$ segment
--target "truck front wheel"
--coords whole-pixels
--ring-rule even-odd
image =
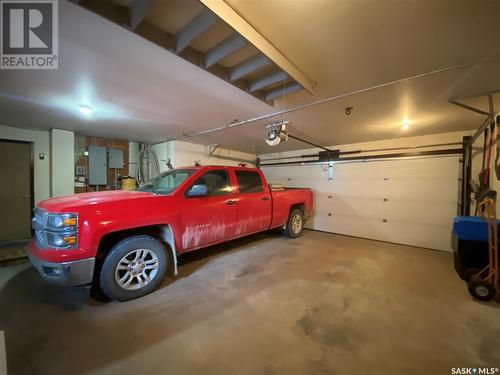
[[[293,209],[290,214],[284,231],[285,235],[290,238],[297,238],[302,234],[304,222],[304,216],[301,210],[297,209]]]
[[[106,257],[103,264],[100,275],[100,286],[103,292],[110,298],[115,300],[124,301],[141,297],[154,291],[161,283],[166,273],[168,263],[168,259],[165,248],[160,242],[149,236],[143,235],[138,235],[129,237],[117,243],[110,251]]]

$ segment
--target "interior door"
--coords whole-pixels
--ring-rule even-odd
[[[1,207],[0,214],[0,243],[12,242],[31,238],[32,195],[32,178],[31,174],[32,156],[30,143],[7,141],[0,141],[0,203]]]
[[[185,193],[181,205],[181,220],[183,224],[183,232],[181,241],[183,250],[189,250],[205,246],[235,237],[235,230],[237,223],[237,203],[236,194],[232,191],[227,168],[207,171],[191,185],[206,185],[208,192],[207,196],[188,197]],[[189,186],[186,193],[190,188]]]
[[[272,204],[270,194],[264,186],[263,182],[259,173],[255,171],[240,169],[235,169],[234,172],[239,190],[238,201],[238,226],[236,229],[236,235],[243,235],[265,230],[269,228],[271,220]]]

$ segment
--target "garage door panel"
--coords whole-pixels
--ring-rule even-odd
[[[452,178],[456,177],[458,165],[456,165],[456,156],[452,157],[446,157],[419,159],[374,161],[355,163],[340,163],[334,165],[334,175],[336,179],[359,179],[361,175],[365,179],[402,178]]]
[[[349,197],[354,199],[358,197],[373,198],[382,198],[387,190],[387,183],[381,180],[365,181],[354,180],[352,181],[341,181],[337,180],[331,185],[332,189],[331,192],[337,196],[344,197]]]
[[[386,241],[408,245],[440,250],[451,251],[451,245],[450,236],[451,230],[449,225],[419,224],[405,222],[391,221],[377,225],[380,231],[386,239]]]
[[[379,231],[378,227],[381,222],[379,218],[360,217],[350,216],[344,216],[338,215],[333,217],[331,222],[332,232],[354,236],[373,239],[382,240],[386,241],[388,238],[383,237]]]
[[[321,213],[330,213],[334,216],[341,215],[346,216],[373,217],[382,218],[385,214],[386,206],[381,199],[360,198],[356,199],[344,199],[336,197],[331,199],[320,199],[315,205],[315,211]]]
[[[376,231],[375,224],[379,219],[367,218],[361,218],[353,216],[337,216],[339,217],[328,216],[324,214],[318,214],[306,222],[306,228],[341,234],[367,238],[373,238],[378,237]]]
[[[290,187],[310,187],[313,191],[315,203],[312,217],[308,221],[305,227],[324,231],[404,244],[450,251],[450,234],[452,222],[457,210],[458,180],[460,166],[458,156],[452,157],[437,157],[417,159],[395,160],[335,164],[333,181],[329,181],[326,166],[295,166],[283,168],[265,168],[264,172],[271,181],[281,182]]]
[[[327,177],[328,173],[326,169],[319,165],[302,165],[304,166],[285,167],[281,167],[263,168],[267,176],[268,172],[270,176],[270,182],[282,183],[289,178],[293,180],[299,180],[303,179],[308,180],[312,180],[316,179],[323,180]],[[290,167],[294,169],[293,176],[289,172]]]
[[[457,156],[451,156],[449,157],[436,157],[419,159],[386,161],[389,164],[393,163],[387,169],[389,178],[456,178],[459,170],[459,166],[457,163]]]
[[[414,246],[449,251],[450,243],[450,233],[448,225],[425,224],[418,224],[407,222],[389,221],[385,222],[376,218],[362,218],[351,216],[342,216],[330,217],[322,214],[316,216],[306,223],[306,228],[347,235]]]
[[[398,200],[393,200],[386,203],[385,217],[386,219],[392,221],[410,222],[422,224],[428,223],[429,224],[443,225],[448,226],[450,223],[450,217],[455,217],[457,209],[456,204],[452,204],[434,201],[420,201]]]
[[[386,175],[385,169],[374,162],[367,162],[365,163],[361,162],[359,163],[342,163],[334,164],[334,176],[336,180],[340,180],[365,179],[369,180],[372,179],[383,179]]]
[[[412,200],[427,200],[431,199],[435,201],[442,201],[456,204],[456,198],[458,190],[458,179],[450,179],[446,180],[442,179],[430,179],[432,180],[392,181],[386,185],[386,194],[388,198],[392,198]]]
[[[454,216],[456,212],[456,206],[445,203],[434,201],[387,200],[366,198],[346,199],[339,197],[335,197],[328,194],[323,193],[315,195],[314,213],[329,214],[333,216],[356,216],[368,218],[376,218],[390,220],[419,223],[427,223],[441,225],[448,225],[450,218]]]

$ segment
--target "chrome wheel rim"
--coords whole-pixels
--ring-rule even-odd
[[[137,290],[146,287],[156,277],[159,266],[159,260],[155,253],[148,249],[137,249],[129,252],[119,261],[115,271],[115,280],[120,287],[126,290]]]
[[[292,230],[295,234],[296,234],[300,232],[302,228],[302,219],[300,215],[298,214],[297,214],[293,216],[291,224]]]

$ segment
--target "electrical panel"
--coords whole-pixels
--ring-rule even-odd
[[[93,145],[88,147],[88,151],[89,173],[88,175],[89,179],[89,185],[107,185],[107,148],[105,147],[95,146]]]
[[[108,157],[109,163],[108,167],[110,168],[114,168],[121,169],[124,167],[123,158],[123,150],[117,149],[109,148],[108,153]]]

